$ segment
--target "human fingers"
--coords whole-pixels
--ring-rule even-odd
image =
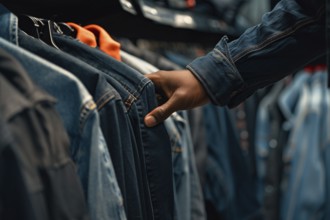
[[[177,110],[175,97],[172,96],[172,97],[168,99],[165,103],[157,107],[147,114],[144,119],[145,125],[148,127],[153,127],[158,124],[162,122],[167,118],[174,112]]]

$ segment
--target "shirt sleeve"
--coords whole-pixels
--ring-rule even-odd
[[[202,84],[214,104],[222,106],[226,105],[230,107],[235,107],[251,95],[257,90],[273,83],[297,71],[310,62],[326,54],[325,17],[325,0],[282,0],[275,6],[273,10],[264,15],[260,24],[247,29],[240,37],[230,42],[226,36],[223,37],[211,52],[204,56],[196,59],[186,66],[197,78]]]

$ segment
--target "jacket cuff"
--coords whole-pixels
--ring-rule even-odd
[[[227,105],[230,101],[231,97],[235,95],[239,89],[243,87],[243,80],[235,66],[232,61],[227,46],[227,38],[225,35],[220,41],[212,51],[206,55],[202,57],[196,59],[188,65],[187,64],[187,69],[191,71],[195,76],[199,80],[206,91],[210,99],[213,104],[222,106]]]

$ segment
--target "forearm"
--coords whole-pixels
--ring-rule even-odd
[[[260,24],[247,30],[237,39],[227,44],[226,38],[222,39],[210,53],[203,57],[197,59],[187,66],[201,82],[213,103],[219,105],[227,105],[231,107],[238,105],[258,89],[273,83],[296,71],[317,57],[323,55],[326,51],[324,16],[324,1],[314,0],[283,0],[272,11],[264,15]]]

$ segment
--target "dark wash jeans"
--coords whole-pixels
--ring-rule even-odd
[[[123,196],[125,208],[128,219],[139,219],[142,215],[142,204],[140,198],[140,194],[137,181],[138,181],[135,164],[134,149],[135,144],[132,135],[132,129],[129,124],[128,119],[125,112],[126,110],[118,93],[106,80],[103,73],[84,62],[64,52],[51,47],[27,35],[18,30],[19,45],[25,49],[48,60],[69,71],[80,79],[91,94],[97,106],[100,117],[100,123],[102,131],[106,140],[115,171],[117,180]]]
[[[22,219],[33,220],[88,219],[87,209],[81,184],[77,175],[74,164],[69,155],[69,139],[59,115],[55,108],[56,100],[34,84],[23,67],[16,60],[1,49],[0,54],[0,155],[0,219],[8,219],[15,220]]]
[[[79,58],[87,63],[104,72],[108,77],[117,80],[126,92],[121,94],[124,101],[134,129],[135,135],[139,149],[139,154],[141,163],[141,167],[146,176],[146,186],[148,187],[145,191],[145,196],[146,202],[151,202],[151,206],[148,207],[148,219],[161,219],[168,220],[173,218],[174,208],[174,199],[172,175],[171,146],[167,132],[163,124],[150,128],[145,127],[143,120],[144,116],[155,107],[157,106],[155,95],[154,87],[148,79],[125,64],[121,63],[98,50],[82,44],[71,38],[61,35],[55,35],[54,38],[57,45],[64,51]]]

